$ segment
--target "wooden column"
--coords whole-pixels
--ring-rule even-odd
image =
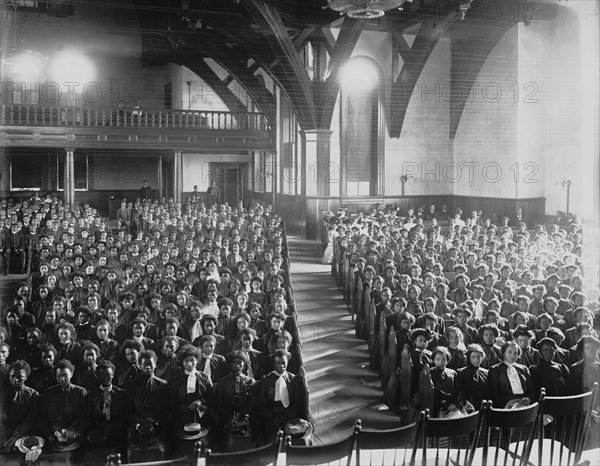
[[[304,194],[308,196],[328,197],[330,193],[329,185],[330,181],[330,141],[332,130],[314,129],[316,130],[306,130],[301,132],[302,162],[302,166],[304,170],[305,189]]]
[[[174,153],[173,179],[173,198],[175,202],[181,202],[182,193],[183,185],[182,151],[176,150]]]
[[[157,183],[158,201],[160,202],[163,196],[163,156],[159,154],[158,159],[158,178]]]
[[[71,148],[65,148],[66,154],[64,164],[64,178],[63,182],[64,192],[64,196],[63,200],[65,204],[73,204],[75,197],[75,191],[74,168],[74,153],[75,149]]]

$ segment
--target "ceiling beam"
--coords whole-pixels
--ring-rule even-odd
[[[437,22],[423,22],[409,51],[404,52],[405,59],[399,74],[392,86],[391,101],[391,120],[389,129],[390,137],[400,138],[401,133],[406,114],[415,86],[428,59],[439,41],[451,25],[459,19],[459,8],[453,1],[444,3],[446,8],[442,5],[442,11],[446,11],[445,16],[439,18]],[[455,9],[447,7],[455,4]]]

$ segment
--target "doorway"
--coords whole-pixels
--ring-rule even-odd
[[[221,195],[221,202],[227,202],[230,206],[235,207],[240,199],[243,201],[242,169],[238,164],[230,163],[224,163],[218,165],[216,172],[217,176],[216,179]]]

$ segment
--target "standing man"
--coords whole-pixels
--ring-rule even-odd
[[[142,203],[146,200],[152,201],[152,189],[149,185],[149,184],[148,180],[143,180],[143,185],[140,189],[140,198],[142,202]]]
[[[19,259],[20,271],[19,273],[24,273],[26,261],[25,244],[25,238],[17,223],[12,223],[10,230],[6,235],[3,242],[2,247],[4,266],[4,275],[6,275],[10,266],[11,257],[16,257]]]
[[[217,185],[216,181],[212,181],[211,185],[207,190],[207,201],[206,203],[208,208],[209,208],[215,204],[219,204],[220,200],[220,190]]]

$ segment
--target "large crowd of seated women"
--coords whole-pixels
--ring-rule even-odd
[[[2,202],[0,216],[16,226],[34,247],[25,252],[31,265],[31,285],[24,281],[0,314],[0,454],[11,455],[20,442],[39,438],[54,451],[93,454],[94,461],[101,461],[103,453],[120,452],[127,455],[153,450],[156,460],[169,455],[178,441],[203,438],[213,450],[230,450],[265,443],[285,424],[301,417],[304,385],[297,375],[301,365],[293,310],[289,307],[289,277],[285,269],[281,219],[267,207],[220,206],[213,209],[192,202],[182,205],[171,201],[131,204],[131,221],[111,233],[103,220],[91,206],[65,205],[55,199],[34,197],[24,202]]]
[[[543,387],[547,395],[558,396],[588,392],[600,378],[599,342],[600,312],[597,289],[584,287],[584,283],[597,283],[598,277],[584,282],[584,228],[576,219],[569,224],[537,225],[532,233],[520,220],[511,225],[505,216],[498,227],[476,211],[464,221],[460,211],[443,227],[434,206],[429,210],[409,211],[407,216],[400,217],[397,208],[384,211],[326,213],[329,246],[335,246],[337,261],[349,260],[349,280],[354,281],[353,303],[366,299],[375,305],[374,333],[385,340],[384,348],[389,357],[390,337],[395,335],[397,371],[401,371],[402,352],[409,356],[412,378],[392,374],[385,386],[385,399],[391,409],[399,409],[402,383],[410,383],[409,407],[424,409],[423,367],[427,368],[433,388],[433,416],[459,416],[478,408],[484,399],[491,399],[495,407],[518,407],[536,401]],[[357,306],[356,329],[358,338],[368,339],[367,312],[365,306]],[[593,425],[598,433],[599,405],[595,408]],[[375,360],[380,362],[383,355],[377,353]]]

